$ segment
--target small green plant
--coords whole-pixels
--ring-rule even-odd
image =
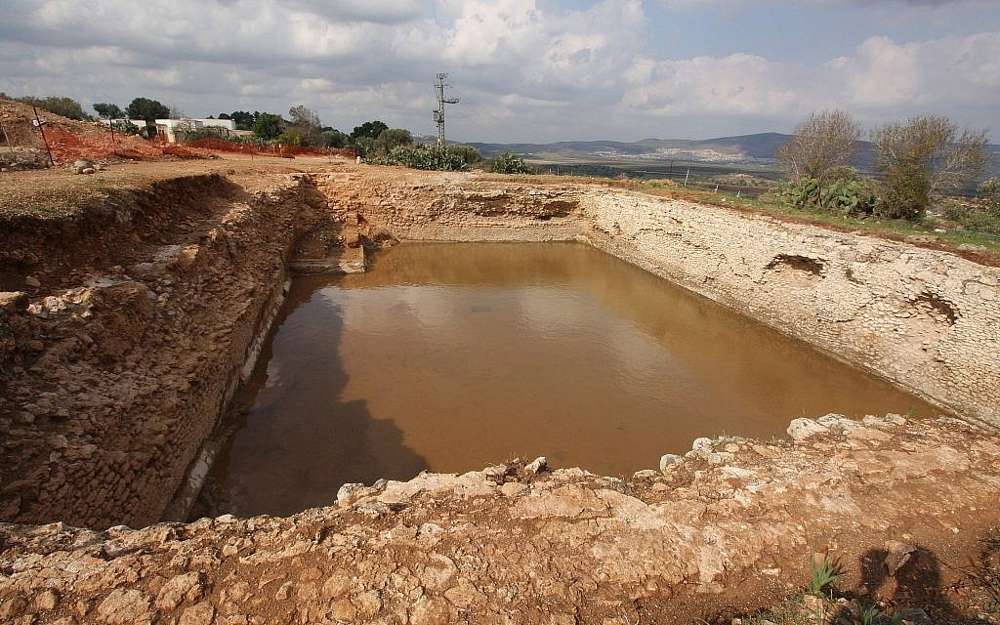
[[[827,587],[828,587],[841,575],[836,566],[828,557],[824,556],[821,560],[814,558],[810,558],[809,564],[810,574],[810,579],[808,587],[809,593],[815,595],[821,595]]]
[[[882,619],[884,615],[882,611],[875,605],[870,605],[861,609],[860,616],[861,625],[877,625]]]
[[[534,172],[533,168],[526,164],[524,159],[509,152],[505,152],[496,157],[493,161],[490,167],[490,171],[494,173],[505,174],[530,174]]]

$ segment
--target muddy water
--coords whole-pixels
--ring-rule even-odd
[[[461,472],[518,457],[547,456],[554,466],[581,466],[600,474],[621,475],[656,466],[662,453],[688,451],[693,438],[727,433],[767,438],[782,434],[791,418],[836,412],[855,416],[891,412],[925,415],[939,412],[921,400],[643,271],[584,245],[563,244],[404,244],[378,254],[366,275],[298,279],[259,365],[233,436],[221,453],[203,495],[200,513],[285,514],[332,502],[342,483],[408,478],[423,470]]]

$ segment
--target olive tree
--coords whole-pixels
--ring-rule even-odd
[[[915,117],[900,123],[888,124],[873,131],[872,138],[875,154],[875,168],[882,178],[880,211],[885,217],[916,220],[922,218],[932,200],[960,189],[982,174],[987,164],[987,135],[985,131],[962,130],[947,117],[929,115]]]
[[[834,168],[847,165],[856,151],[861,134],[861,127],[848,113],[838,110],[814,112],[796,129],[791,139],[779,150],[778,157],[780,162],[792,177],[822,178],[825,173]]]

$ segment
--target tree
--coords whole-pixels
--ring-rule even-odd
[[[276,138],[282,133],[283,125],[283,119],[278,115],[267,113],[260,113],[256,118],[253,128],[254,134],[259,138],[266,141],[272,140]]]
[[[313,111],[302,105],[297,105],[289,108],[289,116],[291,121],[291,125],[298,131],[297,134],[301,145],[316,146],[321,143],[321,131],[322,125],[318,115]]]
[[[226,118],[233,120],[237,130],[252,130],[256,119],[257,114],[246,111],[234,111]]]
[[[292,125],[299,126],[305,128],[314,128],[318,129],[322,127],[318,114],[303,105],[297,105],[289,108],[289,115]]]
[[[822,178],[825,173],[835,167],[847,165],[856,151],[861,134],[861,127],[846,111],[830,110],[811,114],[795,131],[793,137],[779,150],[778,159],[793,178],[803,177]]]
[[[341,131],[331,128],[324,128],[321,134],[321,144],[323,147],[338,148],[342,148],[346,147],[349,141],[349,136]]]
[[[142,97],[139,97],[132,100],[126,109],[127,116],[131,119],[141,119],[146,121],[150,125],[154,124],[156,119],[162,119],[169,118],[170,112],[169,108],[158,101]]]
[[[377,139],[382,132],[388,129],[388,126],[384,123],[377,120],[365,122],[361,125],[354,128],[350,136],[352,140],[356,141],[360,138],[364,137],[373,140]]]
[[[941,116],[918,116],[901,123],[886,125],[874,131],[872,136],[875,152],[875,168],[882,176],[883,193],[879,211],[887,217],[917,220],[923,217],[930,202],[946,193],[957,191],[980,175],[985,169],[988,158],[986,147],[988,143],[986,131],[961,130],[949,118]]]
[[[125,117],[125,112],[120,107],[115,104],[109,103],[96,103],[91,106],[102,118],[109,119],[121,119]]]
[[[395,147],[413,145],[413,138],[410,132],[404,129],[386,129],[381,132],[375,140],[373,144],[373,149],[376,154],[386,155]]]

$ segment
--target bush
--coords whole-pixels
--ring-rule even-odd
[[[999,219],[1000,219],[1000,177],[993,177],[983,182],[978,188],[978,193],[980,198],[983,202],[987,211]]]
[[[88,120],[92,118],[85,113],[79,102],[67,97],[59,97],[53,96],[41,98],[29,96],[17,99],[22,102],[64,117],[76,120]]]
[[[425,145],[417,145],[415,146],[398,146],[382,157],[370,159],[369,162],[387,165],[399,165],[416,169],[427,170],[452,171],[462,171],[468,169],[468,150],[456,149],[452,146],[447,146],[442,149]]]
[[[141,131],[140,127],[134,124],[129,119],[121,119],[110,122],[113,130],[127,136],[138,135]]]
[[[830,170],[823,178],[801,177],[787,183],[783,191],[787,201],[797,208],[817,208],[850,215],[869,215],[877,210],[879,203],[878,197],[871,182],[859,176],[854,168],[838,167]]]
[[[505,152],[494,159],[490,166],[490,171],[494,173],[505,174],[530,174],[534,172],[533,168],[526,164],[522,158],[509,152]]]
[[[902,218],[915,221],[923,218],[931,200],[960,189],[983,171],[987,161],[986,132],[962,131],[946,117],[934,116],[921,116],[900,123],[887,125],[873,132],[872,139],[875,151],[875,168],[883,177],[879,214],[891,218]]]
[[[461,155],[468,164],[473,164],[482,161],[482,157],[478,151],[474,147],[466,145],[457,144],[448,147],[449,150],[457,154]]]
[[[407,129],[384,129],[373,142],[373,150],[375,154],[384,155],[389,153],[394,149],[401,146],[409,146],[413,144],[413,138],[411,134]]]

